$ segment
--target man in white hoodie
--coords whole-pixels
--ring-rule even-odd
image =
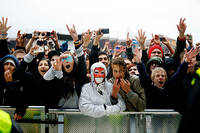
[[[107,82],[106,75],[107,77],[107,72],[106,68],[104,64],[100,62],[96,63],[94,63],[91,67],[91,82],[86,84],[82,87],[82,90],[81,95],[79,101],[79,108],[82,113],[89,116],[94,117],[100,117],[111,114],[116,114],[125,110],[126,108],[125,104],[123,100],[120,96],[120,95],[117,96],[117,100],[113,100],[112,94],[113,86],[111,83]]]

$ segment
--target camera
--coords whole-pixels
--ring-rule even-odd
[[[42,46],[43,45],[47,45],[47,41],[45,40],[38,40],[37,43],[37,45]]]
[[[101,33],[105,34],[109,34],[109,29],[108,28],[106,29],[102,29],[98,32],[99,36]]]
[[[109,29],[107,28],[105,29],[101,29],[101,31],[100,32],[104,34],[109,34]]]
[[[48,37],[52,37],[53,36],[53,32],[46,32],[46,36]]]
[[[22,37],[24,38],[28,38],[28,39],[32,38],[32,34],[28,33],[30,34],[26,34]]]
[[[164,39],[163,37],[160,37],[160,38],[161,43]]]

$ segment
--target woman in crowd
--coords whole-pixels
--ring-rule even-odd
[[[72,51],[67,51],[62,54],[56,61],[50,69],[44,76],[44,79],[50,81],[54,80],[56,78],[62,79],[63,81],[62,85],[65,87],[63,87],[64,91],[64,94],[59,103],[59,107],[64,108],[73,108],[77,109],[78,107],[78,100],[80,96],[82,86],[86,83],[86,64],[84,55],[83,50],[83,46],[82,48],[81,43],[78,39],[78,36],[74,26],[73,29],[69,28],[67,24],[67,26],[68,30],[74,41],[75,49],[75,53],[70,52]]]
[[[20,80],[23,82],[24,90],[24,96],[27,101],[27,105],[34,105],[41,106],[45,106],[48,108],[57,108],[58,103],[64,91],[63,92],[62,80],[58,79],[57,79],[53,81],[47,81],[43,79],[44,74],[48,71],[50,67],[50,63],[49,60],[44,58],[40,59],[36,59],[36,67],[32,67],[35,68],[37,68],[32,72],[27,71],[27,68],[30,63],[36,58],[39,53],[37,50],[39,46],[37,45],[36,45],[32,47],[27,55],[26,55],[21,63],[20,67],[15,71],[14,76],[15,78]]]

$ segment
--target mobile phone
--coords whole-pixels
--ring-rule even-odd
[[[72,41],[74,39],[69,35],[63,34],[59,34],[59,32],[57,35],[59,40],[65,40]],[[78,35],[78,39],[81,40],[82,35]]]
[[[162,42],[163,41],[163,37],[160,37],[160,41]]]
[[[28,39],[32,38],[32,34],[28,33],[30,34],[25,34],[25,38],[29,38]]]
[[[42,44],[47,45],[47,41],[45,40],[38,40],[37,43],[37,45],[41,46],[44,45]]]
[[[100,32],[104,34],[109,34],[109,29],[107,28],[103,29],[102,28]]]
[[[46,36],[49,37],[51,36],[51,32],[46,32]]]

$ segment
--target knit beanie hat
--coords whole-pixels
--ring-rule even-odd
[[[161,51],[162,55],[163,58],[163,51],[161,46],[157,44],[153,44],[155,45],[151,46],[148,52],[148,57],[151,58],[151,54],[154,49],[159,49]]]
[[[13,64],[15,68],[16,66],[14,60],[11,58],[7,58],[4,62],[3,64],[9,63],[8,62]]]
[[[147,63],[147,65],[148,67],[151,63],[156,62],[160,67],[163,63],[162,62],[162,58],[161,58],[157,56],[152,56],[154,57],[151,57]]]
[[[50,61],[51,59],[54,55],[56,55],[60,56],[61,54],[61,52],[54,50],[52,52],[51,50],[48,54],[48,57]]]

